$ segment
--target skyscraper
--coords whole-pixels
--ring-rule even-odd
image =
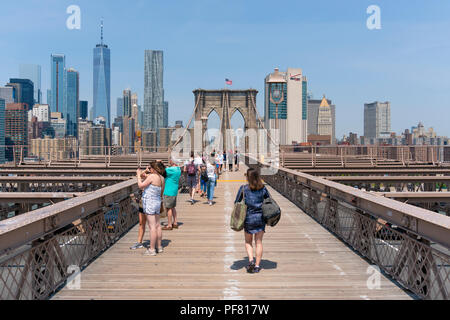
[[[28,110],[28,106],[24,103],[12,103],[6,105],[5,114],[5,145],[9,146],[6,151],[6,157],[8,161],[12,161],[14,158],[19,159],[21,155],[26,158],[27,154],[28,136],[27,120]],[[14,151],[13,146],[18,146]]]
[[[318,127],[319,119],[319,109],[322,104],[328,104],[331,112],[332,131],[331,136],[331,142],[334,143],[335,141],[335,122],[336,124],[335,106],[330,99],[321,100],[319,99],[309,99],[307,105],[307,129],[308,135],[319,135]]]
[[[164,99],[163,88],[163,52],[155,50],[145,50],[145,65],[144,88],[144,119],[143,127],[144,129],[158,132],[159,128],[163,127],[163,103]]]
[[[135,119],[132,118],[128,116],[124,116],[123,121],[123,146],[127,148],[125,148],[125,153],[132,153],[134,149],[135,133]]]
[[[164,101],[163,118],[163,127],[166,128],[168,127],[168,103],[169,105],[168,101]]]
[[[28,79],[32,81],[34,86],[34,103],[40,104],[44,102],[42,101],[41,84],[41,67],[40,65],[30,64],[20,64],[19,69],[19,77],[24,79]]]
[[[132,115],[131,93],[131,91],[130,89],[127,89],[123,90],[123,116],[131,117]]]
[[[133,104],[132,107],[132,113],[131,117],[134,119],[135,123],[135,128],[140,128],[139,123],[139,106],[137,104]]]
[[[376,101],[372,103],[364,104],[364,137],[365,141],[371,138],[375,139],[382,138],[389,138],[391,131],[390,104],[390,102],[380,102]]]
[[[330,136],[331,143],[333,143],[332,139],[333,131],[333,125],[331,108],[326,99],[324,94],[324,96],[319,107],[318,118],[318,123],[317,130],[319,135],[326,135]]]
[[[77,137],[78,131],[77,125],[78,121],[79,113],[79,73],[71,68],[66,71],[65,80],[65,95],[63,111],[63,117],[66,121],[66,136],[72,136]]]
[[[131,117],[134,119],[135,123],[135,127],[136,131],[139,127],[140,130],[140,125],[139,121],[140,115],[139,117],[140,109],[138,105],[138,98],[137,93],[132,93],[131,98]]]
[[[1,99],[5,100],[5,104],[14,103],[13,92],[13,90],[14,88],[10,86],[3,86],[5,87],[0,87],[0,99]]]
[[[5,161],[5,112],[6,104],[4,99],[0,98],[0,163],[4,163]]]
[[[86,120],[88,117],[88,101],[81,101],[80,99],[79,104],[79,118]]]
[[[137,93],[132,93],[131,96],[131,105],[133,106],[134,104],[138,105],[138,97]]]
[[[139,109],[138,118],[138,122],[141,129],[143,125],[144,113],[142,109],[141,105],[138,105],[138,111]]]
[[[51,90],[49,89],[47,89],[47,103],[50,107],[51,103]]]
[[[302,69],[288,68],[286,72],[280,72],[277,67],[273,72],[265,77],[265,127],[268,129],[279,129],[279,142],[281,145],[290,144],[293,142],[306,142],[307,138],[307,81],[306,77],[302,75]]]
[[[64,101],[64,83],[65,61],[65,56],[62,54],[51,54],[51,98],[50,107],[52,112],[62,112]]]
[[[103,115],[106,119],[106,125],[109,129],[111,120],[110,91],[110,50],[107,45],[103,43],[103,20],[101,23],[101,43],[96,45],[93,51],[93,119]]]
[[[28,107],[28,111],[32,109],[34,104],[34,86],[32,81],[28,79],[22,79],[12,78],[6,86],[13,87],[13,98],[15,103],[26,103]]]
[[[116,104],[116,117],[124,116],[123,115],[123,97],[119,97],[118,99],[117,97]]]

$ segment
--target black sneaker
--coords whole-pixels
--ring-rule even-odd
[[[259,273],[261,269],[261,267],[259,266],[255,266],[253,269],[252,273]]]
[[[246,267],[247,272],[249,273],[253,273],[254,267],[255,267],[255,263],[253,261],[249,263]]]

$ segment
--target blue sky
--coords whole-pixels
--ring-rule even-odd
[[[67,67],[73,67],[80,72],[80,98],[92,104],[92,52],[100,37],[99,26],[101,17],[104,17],[104,38],[111,50],[111,92],[112,112],[114,116],[116,100],[127,86],[138,93],[141,105],[143,100],[144,68],[144,49],[164,50],[164,78],[165,96],[169,103],[169,124],[178,119],[188,121],[194,105],[192,90],[196,88],[223,88],[225,77],[233,80],[233,88],[255,88],[259,90],[258,107],[262,116],[264,77],[275,68],[300,67],[307,77],[309,90],[319,99],[324,94],[336,104],[337,121],[337,138],[351,131],[363,134],[363,103],[376,101],[391,101],[392,130],[398,132],[422,121],[426,127],[432,126],[441,135],[450,135],[450,62],[450,0],[417,1],[343,0],[290,1],[242,0],[157,0],[104,1],[100,0],[26,0],[22,1],[2,1],[0,13],[0,84],[4,85],[10,77],[17,77],[20,63],[33,63],[42,65],[42,86],[44,98],[50,83],[50,53],[65,53]],[[74,3],[81,8],[81,30],[66,29],[66,8]],[[368,30],[366,8],[374,3],[381,8],[381,30]]]

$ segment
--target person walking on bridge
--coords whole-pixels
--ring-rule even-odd
[[[149,171],[150,171],[144,181],[141,177],[142,171],[138,168],[137,173],[138,187],[144,190],[142,195],[144,213],[146,214],[147,221],[150,231],[150,248],[143,254],[154,256],[157,252],[159,253],[163,252],[162,243],[162,231],[160,221],[161,200],[163,195],[165,182],[163,177],[160,172],[160,168],[156,161],[150,162]]]
[[[166,175],[164,193],[164,206],[167,211],[168,221],[167,226],[163,227],[162,230],[172,230],[173,228],[178,229],[177,216],[176,205],[177,197],[179,186],[179,182],[181,174],[181,170],[171,158],[169,161],[169,167],[166,168]]]
[[[265,229],[265,223],[262,212],[262,206],[264,199],[270,197],[268,192],[263,183],[259,173],[256,169],[251,168],[247,170],[246,177],[249,184],[241,186],[236,196],[235,203],[242,201],[243,196],[247,207],[247,212],[244,224],[245,247],[248,254],[249,263],[246,268],[248,273],[257,273],[261,270],[260,266],[261,258],[262,260],[263,248],[262,242]],[[253,241],[255,242],[256,252],[256,261],[254,261],[253,250]]]
[[[235,171],[239,171],[239,168],[240,156],[238,152],[238,150],[235,150],[234,160],[235,166]]]
[[[207,169],[206,167],[208,180],[207,185],[207,193],[208,203],[211,207],[213,205],[214,191],[218,174],[218,170],[216,166],[214,165],[215,161],[212,157],[207,164]]]
[[[195,203],[194,197],[197,185],[197,180],[199,173],[199,169],[195,163],[194,160],[194,152],[191,152],[191,156],[189,160],[185,162],[184,169],[186,173],[187,177],[187,183],[189,190],[190,197],[190,201],[192,205]]]
[[[227,159],[229,168],[229,172],[232,172],[233,170],[233,152],[230,148],[230,150],[228,150]]]

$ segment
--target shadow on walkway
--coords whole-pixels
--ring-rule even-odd
[[[234,262],[230,267],[230,269],[235,270],[239,270],[246,267],[248,264],[248,259],[249,258],[245,257],[241,260],[234,261]],[[262,259],[260,265],[261,268],[264,269],[276,269],[277,267],[277,262],[272,261],[264,259]]]
[[[161,244],[163,248],[167,247],[170,244],[171,240],[167,239],[162,239]],[[150,249],[150,240],[147,240],[143,241],[143,243],[144,247],[148,249],[149,247]]]

